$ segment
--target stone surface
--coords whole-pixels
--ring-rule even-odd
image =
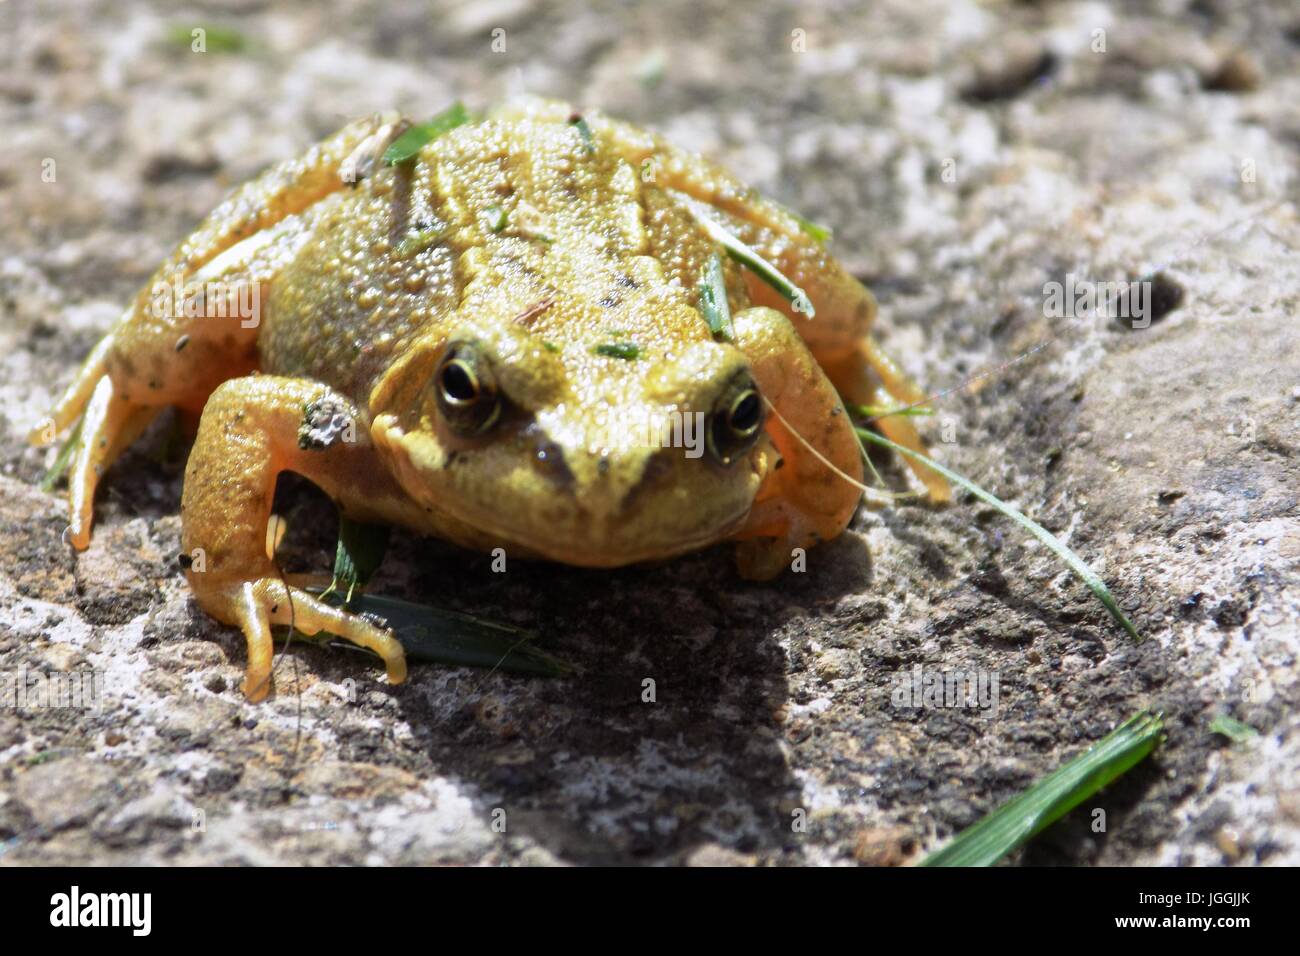
[[[1122,3],[998,4],[912,0],[850,5],[488,3],[484,4],[212,2],[176,13],[168,3],[0,3],[0,141],[0,674],[93,672],[102,687],[98,710],[0,707],[0,862],[868,864],[910,863],[1144,706],[1166,712],[1169,738],[1155,756],[1012,858],[1032,863],[1300,864],[1300,589],[1297,184],[1300,19],[1285,1]],[[429,115],[457,97],[479,107],[515,89],[596,105],[719,157],[764,191],[836,230],[835,248],[879,293],[883,344],[943,399],[926,427],[938,456],[1051,528],[1103,573],[1147,640],[1135,645],[1052,556],[978,501],[860,512],[849,534],[809,555],[809,570],[763,586],[739,581],[724,547],[653,568],[601,573],[522,563],[495,575],[487,561],[398,533],[376,590],[542,628],[544,646],[580,666],[576,677],[549,681],[421,665],[396,689],[359,655],[297,646],[279,661],[276,696],[254,707],[239,695],[244,641],[191,606],[174,563],[183,454],[163,421],[109,473],[90,550],[75,556],[62,545],[63,499],[34,486],[53,456],[21,440],[151,268],[231,186],[359,114],[392,107]],[[1112,281],[1156,274],[1160,309],[1148,329],[1096,316],[1048,317],[1046,282]],[[996,710],[900,709],[892,693],[917,665],[936,674],[974,670],[999,677]],[[287,481],[277,509],[290,519],[286,564],[323,570],[334,550],[330,506],[305,483]],[[1207,729],[1218,712],[1253,724],[1261,736],[1236,747]],[[191,52],[190,29],[207,26],[208,53]]]

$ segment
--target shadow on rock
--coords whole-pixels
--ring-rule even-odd
[[[677,862],[702,845],[719,845],[740,854],[798,852],[791,825],[801,794],[781,749],[782,713],[789,699],[784,655],[777,642],[791,590],[800,605],[817,601],[830,581],[757,585],[740,581],[731,568],[729,548],[720,548],[658,567],[615,571],[586,571],[546,564],[512,564],[507,574],[492,574],[486,559],[457,555],[438,571],[426,559],[412,590],[434,604],[443,596],[474,613],[540,625],[544,647],[579,668],[571,678],[543,679],[463,671],[457,677],[420,667],[399,694],[399,706],[426,747],[434,767],[477,791],[484,819],[502,809],[510,834],[527,836],[564,861],[579,863]]]

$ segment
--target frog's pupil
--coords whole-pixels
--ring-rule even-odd
[[[469,402],[474,400],[478,394],[477,382],[468,368],[461,361],[451,361],[443,368],[442,383],[444,393],[449,400],[457,402]]]
[[[747,434],[758,426],[760,413],[760,406],[757,394],[752,391],[748,391],[733,405],[730,417],[730,425],[738,433]]]

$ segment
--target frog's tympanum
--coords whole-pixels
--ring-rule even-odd
[[[301,579],[281,576],[267,545],[276,475],[293,470],[320,486],[351,520],[400,525],[468,547],[599,568],[665,558],[725,540],[736,541],[741,575],[768,579],[790,566],[792,555],[843,532],[861,498],[862,451],[842,402],[895,404],[923,398],[870,340],[874,298],[824,249],[820,232],[711,163],[629,125],[552,102],[526,101],[442,132],[398,161],[391,150],[410,124],[391,114],[355,123],[234,192],[175,251],[96,348],[35,439],[49,442],[84,415],[70,482],[70,541],[79,550],[89,544],[95,491],[109,465],[167,405],[202,415],[184,479],[182,564],[197,602],[217,619],[243,629],[249,650],[244,692],[256,701],[270,690],[273,624],[333,633],[378,652],[393,683],[405,677],[403,649],[389,631],[308,594]],[[718,230],[729,232],[805,293],[793,307],[761,273],[724,253]],[[718,335],[701,304],[701,277],[716,271],[718,253],[731,324]],[[906,416],[881,419],[887,435],[910,448],[923,448]],[[940,478],[921,470],[932,498],[948,494]]]

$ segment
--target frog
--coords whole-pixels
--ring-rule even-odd
[[[732,541],[740,578],[770,581],[802,554],[844,533],[862,498],[864,455],[844,403],[913,405],[926,396],[871,337],[877,300],[827,249],[826,236],[713,161],[629,123],[554,100],[518,97],[431,136],[399,160],[392,153],[416,127],[395,111],[362,118],[236,189],[166,259],[95,348],[31,441],[48,444],[80,420],[80,437],[68,475],[68,542],[79,551],[90,545],[96,492],[110,466],[168,406],[199,422],[183,477],[180,565],[198,607],[247,639],[244,695],[260,702],[272,689],[273,626],[342,638],[377,653],[392,685],[408,675],[402,645],[384,624],[325,600],[275,561],[272,500],[279,474],[294,471],[325,491],[348,521],[399,526],[472,550],[602,569],[660,561]],[[799,289],[794,300],[718,244],[720,228]],[[730,321],[721,335],[702,307],[700,276],[713,267]],[[888,438],[918,452],[926,447],[909,416],[878,421]],[[922,465],[912,465],[919,494],[947,501],[945,480]],[[679,441],[654,441],[683,422]]]

